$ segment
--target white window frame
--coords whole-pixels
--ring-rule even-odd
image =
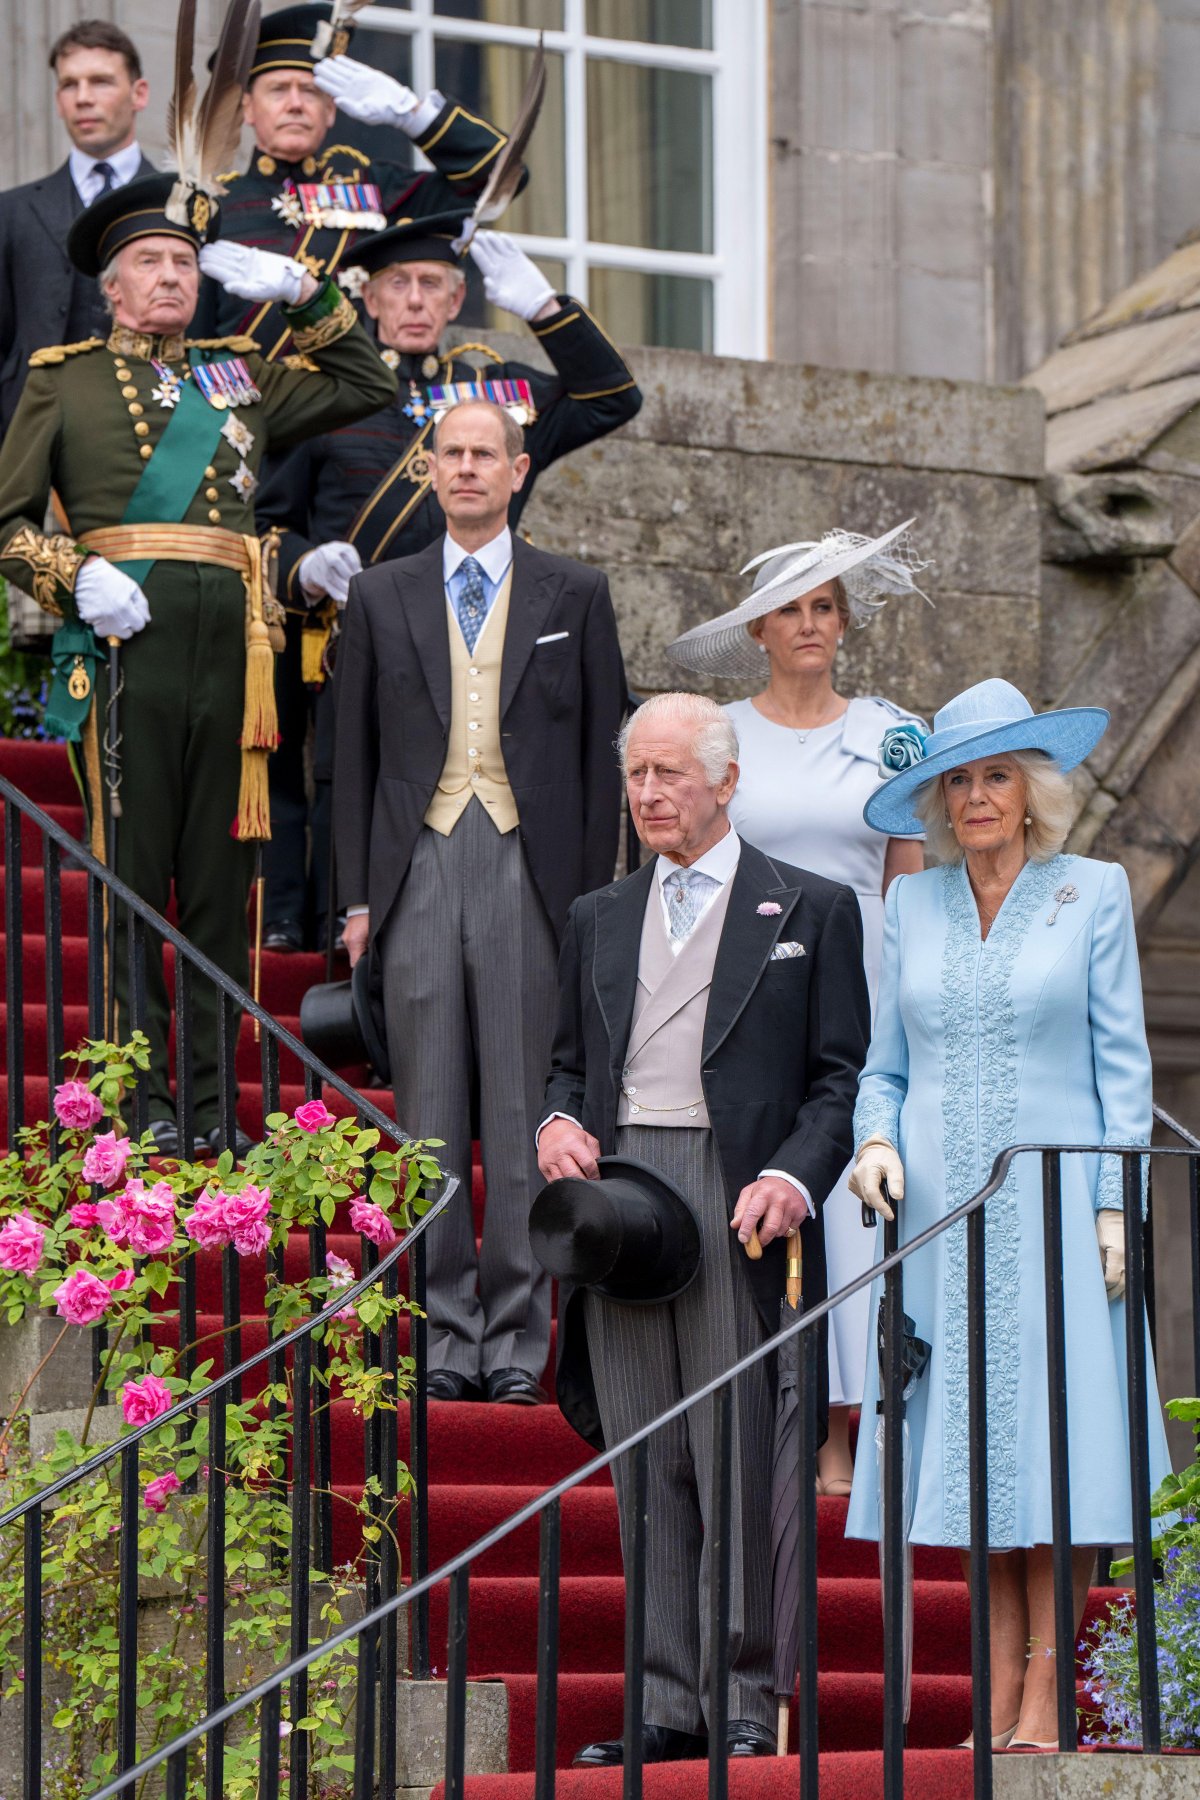
[[[561,237],[518,234],[518,241],[532,255],[559,260],[566,266],[566,290],[588,303],[588,266],[699,277],[712,282],[714,353],[761,359],[768,354],[767,158],[768,140],[766,0],[712,0],[714,47],[702,50],[598,37],[585,30],[585,0],[563,0],[564,29],[544,32],[545,50],[562,56],[564,67],[564,122],[567,177],[565,199],[566,233]],[[599,242],[587,236],[587,58],[592,57],[712,76],[713,253],[674,252]],[[420,94],[433,87],[434,38],[534,48],[539,35],[535,29],[439,16],[433,0],[412,0],[408,9],[371,5],[359,15],[362,27],[411,38],[413,85]]]

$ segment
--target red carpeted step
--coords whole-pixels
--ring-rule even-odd
[[[43,804],[37,797],[30,795],[51,819],[77,841],[81,840],[84,829],[84,817],[82,805],[77,801],[54,801]],[[22,866],[41,866],[44,840],[41,831],[33,820],[22,814],[21,821]],[[6,861],[7,849],[5,836],[0,832],[0,862]],[[4,764],[0,761],[0,773],[5,773]]]
[[[3,739],[0,743],[0,774],[42,808],[50,804],[76,806],[80,804],[80,795],[64,745],[31,740]]]
[[[905,1800],[972,1800],[972,1757],[963,1750],[915,1750],[905,1757]],[[883,1800],[883,1754],[876,1752],[822,1753],[820,1761],[820,1800]],[[728,1789],[731,1800],[795,1800],[799,1792],[799,1767],[796,1757],[739,1760],[730,1763]],[[700,1762],[648,1765],[644,1772],[645,1800],[707,1800],[708,1764]],[[556,1777],[557,1800],[621,1800],[624,1771],[616,1770],[564,1770]],[[465,1800],[533,1800],[534,1778],[530,1771],[516,1774],[466,1777]],[[444,1800],[444,1785],[439,1783],[433,1790],[431,1800]]]
[[[47,1047],[47,1015],[43,1005],[28,1005],[22,1011],[25,1062],[31,1067],[44,1067]],[[254,1040],[252,1019],[243,1016],[237,1047],[236,1068],[239,1081],[261,1081],[261,1044]],[[75,1048],[88,1034],[88,1015],[86,1003],[74,1003],[63,1006],[63,1040],[68,1047]],[[302,1066],[285,1047],[280,1053],[281,1078],[292,1086],[303,1081]],[[7,1042],[7,1007],[0,1003],[0,1041]],[[298,1017],[280,1016],[277,1022],[298,1036]],[[175,1032],[172,1028],[168,1051],[173,1063],[176,1052]]]

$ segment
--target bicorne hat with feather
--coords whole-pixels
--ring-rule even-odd
[[[176,36],[174,80],[167,116],[167,136],[173,148],[176,174],[165,208],[166,218],[177,227],[191,227],[202,242],[213,233],[211,228],[225,191],[217,172],[229,169],[238,149],[242,123],[242,97],[250,76],[260,29],[260,0],[229,0],[204,96],[198,99],[194,68],[194,48],[196,0],[181,0]]]

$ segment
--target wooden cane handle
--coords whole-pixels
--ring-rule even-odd
[[[761,1260],[763,1253],[763,1249],[755,1226],[744,1247],[749,1259],[755,1261]]]

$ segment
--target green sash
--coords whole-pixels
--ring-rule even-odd
[[[180,396],[152,458],[148,459],[122,517],[121,524],[172,524],[182,522],[215,452],[227,414],[209,405],[195,381],[182,383]],[[141,587],[153,566],[152,560],[122,561],[117,565]],[[192,366],[203,359],[194,348],[188,355]]]

